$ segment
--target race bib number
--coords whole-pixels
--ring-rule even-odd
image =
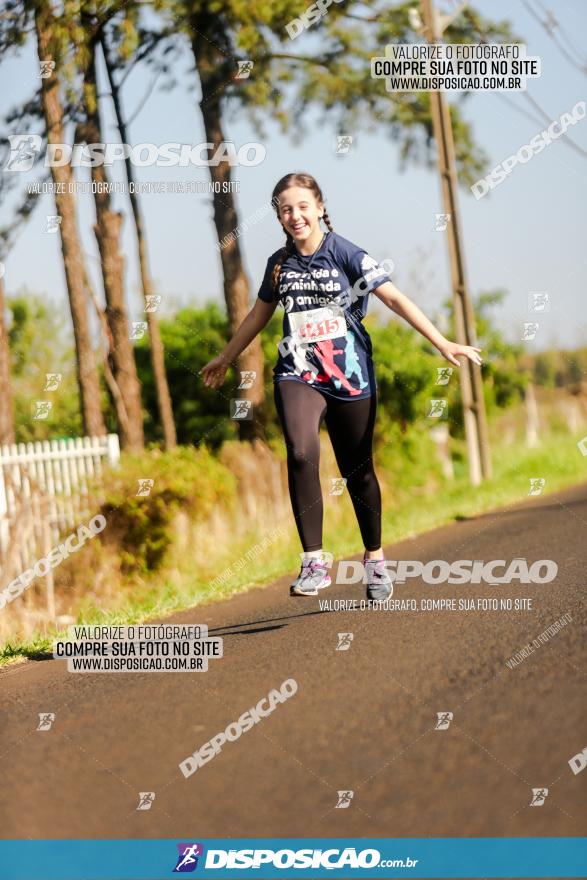
[[[343,337],[346,335],[347,328],[344,313],[340,306],[334,304],[326,307],[300,312],[290,313],[289,317],[291,334],[297,343],[308,343]]]

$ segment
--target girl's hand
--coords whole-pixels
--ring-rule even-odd
[[[216,388],[220,387],[224,381],[229,364],[223,356],[219,355],[204,366],[200,372],[203,378],[204,384],[209,387]]]
[[[481,365],[483,361],[479,353],[482,349],[453,342],[448,342],[439,349],[441,354],[451,363],[459,367],[462,365],[457,359],[457,356],[465,356],[477,365]]]

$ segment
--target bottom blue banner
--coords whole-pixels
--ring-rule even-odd
[[[230,878],[253,876],[259,878],[393,878],[583,878],[587,876],[587,837],[551,838],[390,838],[321,839],[315,838],[174,840],[162,839],[132,840],[102,840],[0,841],[1,880],[113,880],[157,880],[187,874],[202,877]]]

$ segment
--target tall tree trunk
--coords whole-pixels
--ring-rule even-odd
[[[200,80],[202,95],[200,103],[207,142],[213,144],[213,152],[225,139],[222,125],[221,102],[223,87],[233,74],[232,51],[218,15],[207,12],[191,15],[192,48]],[[234,333],[250,309],[248,281],[244,269],[238,238],[221,247],[220,251],[224,280],[224,294],[228,313],[230,332]],[[262,435],[261,422],[256,416],[255,409],[262,406],[264,399],[263,355],[258,335],[238,358],[237,363],[239,371],[254,371],[256,376],[251,388],[239,391],[239,395],[252,401],[253,407],[253,420],[240,422],[240,439],[251,439]],[[214,222],[219,243],[239,226],[235,203],[229,186],[223,193],[223,185],[231,182],[231,167],[226,160],[209,167],[211,179],[217,185],[213,194]]]
[[[149,308],[149,298],[153,296],[153,287],[149,267],[147,248],[142,215],[137,195],[134,191],[134,179],[131,159],[127,156],[125,160],[127,181],[129,186],[129,197],[132,209],[137,240],[140,274],[150,338],[151,358],[159,413],[163,431],[165,447],[170,450],[176,447],[177,439],[170,393],[165,368],[164,351],[157,314]],[[126,126],[123,116],[118,88],[113,71],[114,66],[109,56],[106,41],[102,35],[101,43],[118,127],[122,143],[128,143]]]
[[[100,306],[90,281],[86,273],[84,278],[86,289],[95,309],[96,314],[102,328],[103,340],[106,346],[103,350],[103,360],[104,378],[114,404],[117,421],[123,431],[128,432],[128,417],[125,403],[118,385],[113,375],[111,365],[112,341],[112,334],[106,318],[105,312]]]
[[[120,237],[122,222],[122,214],[111,209],[110,195],[107,191],[109,181],[104,165],[95,164],[91,168],[92,182],[97,185],[94,195],[96,211],[96,224],[94,228],[100,254],[106,307],[106,316],[113,338],[112,360],[114,377],[124,400],[127,416],[127,423],[119,425],[122,445],[129,450],[138,451],[144,449],[144,440],[140,385],[136,369],[133,346],[129,337],[129,327],[124,299],[124,259],[120,250]],[[96,44],[92,40],[87,67],[84,71],[84,97],[85,121],[78,125],[77,135],[87,143],[102,143],[100,119],[96,83],[95,52]]]
[[[84,266],[81,246],[77,226],[75,199],[73,188],[74,178],[70,164],[51,168],[52,179],[56,185],[55,201],[57,213],[61,216],[60,233],[64,268],[72,318],[76,351],[76,366],[84,433],[91,435],[106,435],[106,428],[101,410],[100,385],[95,356],[91,343],[87,305],[84,287]],[[48,144],[64,143],[63,111],[59,94],[58,76],[54,72],[50,77],[41,79],[42,105],[46,124]],[[39,2],[35,7],[35,24],[39,62],[52,58],[52,36],[55,20],[49,2]]]
[[[4,279],[0,274],[0,444],[11,444],[15,442],[13,404],[11,383],[10,364],[10,353],[8,341],[8,335],[5,322]]]

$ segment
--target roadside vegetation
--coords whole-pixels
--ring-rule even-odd
[[[123,454],[120,467],[110,472],[103,484],[100,510],[109,524],[102,534],[55,569],[56,621],[46,619],[43,578],[0,613],[3,662],[49,650],[54,636],[70,623],[129,623],[158,617],[268,583],[299,567],[299,542],[289,506],[284,445],[273,406],[260,413],[265,438],[241,442],[227,405],[236,390],[234,375],[218,393],[205,389],[196,377],[211,347],[218,347],[227,328],[220,310],[211,305],[200,310],[188,309],[161,321],[179,444],[175,450],[159,449],[155,394],[150,395],[147,345],[137,347],[138,370],[145,388],[147,451]],[[423,340],[395,321],[385,325],[366,319],[375,349],[380,400],[376,439],[376,462],[384,499],[383,539],[385,544],[528,497],[531,479],[544,478],[543,495],[587,479],[587,459],[576,446],[587,431],[587,391],[581,379],[585,372],[587,352],[549,352],[531,357],[502,340],[490,317],[500,298],[494,295],[477,302],[485,356],[485,381],[494,469],[493,479],[475,488],[468,481],[456,369],[446,386],[436,384],[438,368],[446,365]],[[54,354],[40,344],[52,319],[36,299],[28,297],[28,305],[12,300],[14,345],[24,363],[36,365],[15,376],[15,402],[18,413],[37,392],[36,383]],[[338,472],[327,434],[322,434],[321,472],[325,502],[325,547],[339,559],[362,551],[350,498],[330,493]],[[429,400],[447,398],[446,437],[433,437],[440,420],[428,418]],[[263,334],[267,384],[280,328],[277,318]],[[75,385],[62,398],[59,424],[75,427]],[[31,439],[30,430],[55,435],[51,425],[23,419],[23,439]],[[148,496],[137,495],[140,480],[153,481]],[[528,397],[530,386],[536,403],[534,417],[529,415]]]

